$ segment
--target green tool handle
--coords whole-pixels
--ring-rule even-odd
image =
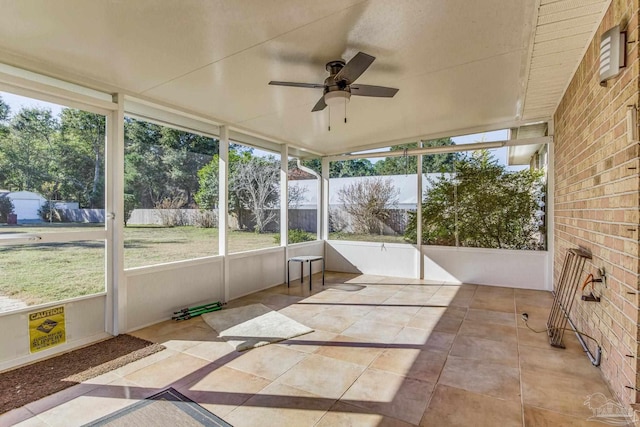
[[[220,306],[217,306],[213,307],[208,307],[202,308],[195,310],[187,311],[189,312],[185,313],[183,314],[188,314],[205,313],[207,312],[220,310],[223,308]]]
[[[222,309],[221,305],[216,307],[203,308],[185,313],[182,313],[178,315],[172,317],[172,319],[177,320],[185,320],[205,314],[211,312],[220,310]]]
[[[199,306],[191,307],[182,309],[178,311],[174,312],[174,314],[186,313],[187,312],[196,310],[207,307],[214,306],[222,306],[222,302],[213,302],[215,303],[210,303]]]

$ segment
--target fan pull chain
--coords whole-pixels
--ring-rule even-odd
[[[328,114],[329,118],[328,123],[329,121],[328,126],[328,131],[331,131],[331,106],[328,106]]]
[[[345,97],[344,104],[344,122],[346,125],[347,121],[347,100]]]

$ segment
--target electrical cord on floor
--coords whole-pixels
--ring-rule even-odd
[[[529,326],[528,323],[528,314],[526,313],[522,313],[521,317],[526,327],[530,330],[535,333],[540,333],[547,332],[551,329],[547,328],[542,330],[536,330]],[[574,332],[580,335],[589,339],[593,340],[598,347],[600,346],[597,340],[591,336],[583,332],[579,331],[573,331],[573,329],[569,328],[553,328],[556,330],[562,330],[567,331]]]

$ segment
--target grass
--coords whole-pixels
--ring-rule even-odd
[[[30,305],[55,301],[102,292],[105,288],[104,259],[105,261],[104,241],[80,241],[65,243],[50,243],[4,246],[0,246],[0,295],[21,300]],[[155,227],[129,226],[124,229],[125,245],[124,255],[125,269],[209,256],[218,255],[218,228],[180,227]],[[229,253],[277,246],[276,239],[279,233],[267,233],[259,234],[251,232],[231,231],[229,235]],[[32,226],[0,227],[0,233],[21,233],[40,234],[56,232],[78,232],[101,228],[89,225],[72,226],[57,224],[42,226]],[[330,239],[404,243],[401,236],[356,235],[341,233],[331,233]]]
[[[55,301],[102,292],[105,288],[105,277],[104,272],[105,254],[103,241],[79,241],[77,242],[0,246],[0,295],[21,300],[29,305]],[[158,227],[126,227],[124,232],[125,242],[125,268],[138,267],[215,255],[218,255],[218,230],[213,228],[179,227],[168,228]],[[251,232],[231,231],[229,235],[229,249],[230,253],[277,246],[274,239],[277,233],[268,233],[258,234]],[[0,233],[18,233],[41,234],[56,232],[74,232],[101,228],[94,226],[62,226],[57,223],[50,226],[32,226],[0,227]]]
[[[101,240],[69,243],[54,243],[31,245],[0,246],[0,295],[22,300],[29,305],[53,301],[104,291],[104,244]]]
[[[186,226],[169,228],[159,227],[126,227],[125,232],[125,268],[137,267],[162,263],[169,261],[177,261],[215,255],[219,253],[218,228],[203,228]],[[229,252],[233,253],[277,246],[276,237],[279,237],[279,233],[258,233],[233,230],[229,234]]]

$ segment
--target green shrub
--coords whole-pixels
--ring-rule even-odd
[[[487,149],[459,157],[455,164],[455,174],[451,175],[444,174],[437,178],[431,179],[422,203],[422,244],[433,245],[512,249],[517,250],[537,250],[544,249],[544,220],[540,202],[544,196],[543,171],[537,170],[508,171]],[[404,236],[408,242],[417,242],[417,213],[410,213]]]
[[[288,236],[289,244],[299,243],[308,241],[312,241],[316,240],[316,235],[313,234],[300,229],[289,230]],[[280,244],[280,234],[274,235],[274,240],[276,244]]]

